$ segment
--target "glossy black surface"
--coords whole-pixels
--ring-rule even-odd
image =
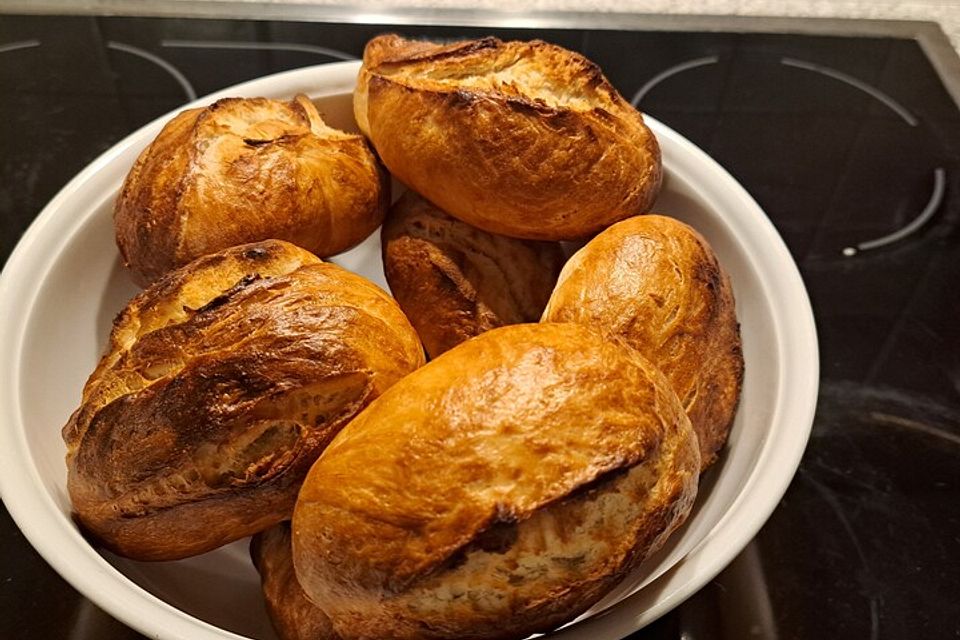
[[[596,61],[628,99],[656,75],[681,63],[707,58],[711,61],[665,79],[645,93],[639,107],[681,132],[725,166],[758,200],[785,239],[802,272],[813,303],[820,338],[821,390],[811,442],[789,491],[761,533],[725,572],[682,606],[636,636],[644,638],[945,638],[960,635],[960,389],[960,115],[915,41],[892,39],[767,35],[429,28],[400,28],[403,33],[447,37],[495,33],[510,37],[539,37],[583,52]],[[179,70],[199,95],[254,77],[335,59],[315,52],[187,48],[168,41],[187,40],[309,44],[358,56],[366,39],[390,27],[159,19],[25,17],[0,16],[0,48],[15,42],[40,45],[0,52],[0,253],[4,261],[33,217],[75,173],[131,130],[187,101],[183,87],[162,67],[122,49],[124,44],[155,54]],[[41,560],[3,511],[0,526],[0,638],[140,638],[77,594]],[[892,245],[847,258],[841,249],[893,232],[909,223],[929,204],[938,167],[945,177],[945,195],[930,222],[914,235]],[[899,112],[830,70],[880,91],[903,108]]]

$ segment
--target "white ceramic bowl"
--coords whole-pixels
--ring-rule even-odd
[[[0,487],[6,507],[32,544],[67,581],[109,613],[152,638],[274,638],[261,601],[259,583],[242,541],[196,558],[176,562],[138,563],[95,550],[80,534],[71,519],[60,429],[79,402],[81,388],[104,347],[113,317],[136,291],[121,266],[112,231],[111,209],[121,182],[138,153],[155,137],[169,115],[127,137],[84,170],[50,202],[20,241],[0,278]],[[783,494],[797,467],[812,424],[818,385],[818,351],[812,315],[805,289],[787,249],[762,210],[726,171],[681,136],[650,118],[649,123],[662,145],[666,180],[655,210],[688,222],[708,238],[732,278],[742,330],[746,372],[739,412],[725,453],[703,479],[696,507],[687,525],[660,551],[589,612],[554,635],[565,638],[619,638],[641,627],[689,597],[728,564],[761,527]],[[239,85],[198,101],[198,106],[227,95],[289,97],[301,91],[314,98],[326,119],[335,126],[354,129],[350,99],[359,62],[345,62],[282,73]],[[336,262],[384,285],[377,233],[359,247],[339,257]]]

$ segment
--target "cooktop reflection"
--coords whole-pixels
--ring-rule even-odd
[[[194,98],[236,83],[286,69],[359,57],[366,40],[383,31],[438,38],[476,37],[541,38],[581,52],[598,63],[624,96],[704,149],[744,184],[775,224],[799,265],[813,303],[821,346],[821,391],[812,438],[793,484],[762,532],[725,572],[679,608],[638,634],[635,638],[889,638],[950,637],[960,634],[960,574],[953,567],[960,554],[960,360],[960,236],[960,113],[916,40],[883,37],[481,28],[95,17],[3,16],[0,25],[0,247],[4,261],[39,210],[74,174],[130,131]],[[72,590],[37,556],[4,512],[0,524],[3,577],[1,637],[139,638]]]

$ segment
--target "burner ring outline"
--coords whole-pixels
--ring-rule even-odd
[[[197,95],[192,85],[183,73],[171,64],[162,58],[152,53],[139,48],[121,42],[113,41],[108,41],[106,45],[108,49],[124,52],[144,59],[162,68],[180,84],[189,101],[193,101],[197,99]]]
[[[0,45],[0,53],[10,52],[23,49],[39,47],[42,43],[38,40],[34,39],[29,39],[31,40],[18,41]]]
[[[670,67],[659,73],[652,78],[637,90],[630,102],[630,104],[636,108],[645,95],[657,85],[667,79],[682,72],[699,67],[717,63],[720,56],[714,55],[689,60]]]
[[[785,66],[811,71],[845,83],[869,95],[882,103],[902,118],[910,126],[915,127],[919,124],[917,118],[892,97],[876,88],[850,75],[832,68],[798,59],[785,57],[780,59],[780,63]]]
[[[342,51],[321,46],[298,43],[279,42],[275,43],[267,43],[244,41],[216,41],[194,40],[161,40],[161,47],[172,48],[222,49],[259,50],[270,50],[299,52],[317,54],[344,60],[356,60],[357,57]]]
[[[928,222],[939,208],[944,198],[946,187],[946,173],[944,168],[938,166],[934,171],[934,189],[927,204],[918,216],[905,226],[887,235],[871,240],[860,242],[853,246],[844,247],[842,254],[847,257],[852,257],[863,251],[879,248],[899,241],[916,232]]]
[[[927,204],[918,216],[904,227],[882,237],[860,242],[853,246],[847,246],[840,251],[844,257],[852,257],[860,252],[880,248],[899,241],[915,233],[931,219],[939,208],[945,194],[946,175],[944,167],[937,167],[934,171],[934,189]],[[892,97],[877,88],[846,73],[826,66],[795,58],[784,57],[779,60],[782,65],[809,71],[840,81],[869,95],[883,104],[895,113],[909,126],[917,128],[919,121],[911,112]],[[649,80],[637,90],[630,102],[635,108],[650,90],[663,81],[681,72],[718,62],[719,56],[714,55],[689,60],[670,67],[659,73]]]

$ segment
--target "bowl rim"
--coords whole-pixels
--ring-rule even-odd
[[[156,137],[163,125],[176,113],[234,95],[290,96],[299,92],[315,97],[351,91],[361,62],[349,61],[311,66],[265,76],[209,94],[151,121],[111,147],[69,181],[38,215],[16,245],[0,275],[0,407],[0,494],[11,516],[31,544],[64,579],[92,601],[125,624],[155,638],[189,637],[200,640],[245,638],[185,613],[139,586],[95,552],[46,490],[26,439],[20,401],[20,371],[28,322],[45,278],[60,253],[97,208],[89,207],[71,219],[64,213],[95,177],[109,168],[118,157]],[[723,200],[745,212],[743,216],[725,220],[738,240],[752,239],[746,253],[767,294],[766,306],[780,328],[776,333],[780,395],[769,423],[782,426],[788,416],[791,428],[764,439],[755,465],[727,512],[683,559],[636,593],[593,616],[553,632],[556,637],[603,635],[621,637],[646,625],[690,597],[735,558],[768,519],[794,476],[812,427],[819,382],[819,360],[813,312],[798,269],[775,227],[745,189],[711,157],[673,130],[647,115],[643,116],[663,146],[673,146],[712,178],[697,187],[710,201]],[[656,585],[669,586],[669,595],[646,607],[643,594],[661,590]],[[775,273],[757,268],[757,264],[775,264]]]

